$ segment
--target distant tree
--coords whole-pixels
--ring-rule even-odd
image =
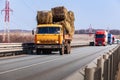
[[[89,33],[89,30],[87,29],[83,29],[79,30],[77,30],[76,29],[75,34],[84,34]],[[120,30],[110,30],[110,33],[114,35],[120,35]],[[94,33],[98,30],[104,30],[102,29],[92,29],[93,34]]]
[[[15,43],[29,43],[34,41],[34,36],[32,36],[32,35],[28,33],[28,35],[24,35],[24,33],[16,32],[17,33],[12,33],[10,36],[10,42]]]
[[[120,30],[110,30],[110,33],[114,35],[120,35]]]

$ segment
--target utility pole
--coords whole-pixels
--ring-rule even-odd
[[[3,12],[5,12],[5,16],[4,20],[5,24],[4,28],[3,41],[4,42],[8,42],[9,44],[10,40],[10,32],[9,28],[10,16],[10,12],[13,12],[12,8],[11,10],[10,7],[9,0],[6,0],[5,3],[5,7],[1,12],[5,11]]]

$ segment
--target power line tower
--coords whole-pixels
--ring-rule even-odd
[[[92,26],[91,23],[88,30],[89,36],[91,36],[93,32],[92,31]]]
[[[4,42],[8,42],[9,44],[10,40],[10,32],[9,28],[10,16],[10,12],[13,12],[12,8],[11,10],[10,7],[9,0],[6,0],[5,3],[5,8],[0,12],[3,12],[4,10],[5,14],[4,22],[5,22],[4,28],[3,41]]]

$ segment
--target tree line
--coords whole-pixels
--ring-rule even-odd
[[[82,29],[78,30],[75,30],[75,34],[86,34],[93,33],[93,34],[98,30],[102,30],[100,29],[93,29],[90,31],[87,29]],[[109,30],[110,33],[114,35],[120,35],[120,30],[118,30],[112,29],[114,30]]]

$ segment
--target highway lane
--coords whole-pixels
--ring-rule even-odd
[[[66,55],[68,54],[62,56],[57,53],[44,55],[30,55],[22,57],[15,58],[11,59],[0,59],[0,80],[60,80],[74,72],[83,66],[88,63],[95,58],[114,48],[117,45],[113,45],[111,46],[100,46],[84,47],[76,48],[72,49],[72,53],[70,55]]]

